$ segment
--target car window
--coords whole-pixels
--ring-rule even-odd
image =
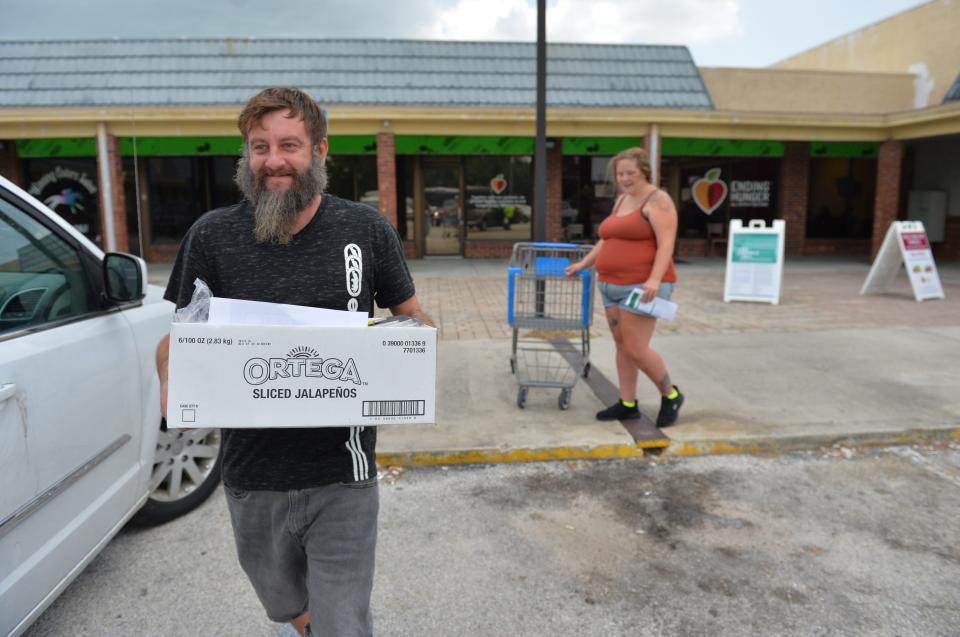
[[[0,199],[0,334],[14,330],[42,325],[93,311],[95,297],[76,250],[59,236],[7,201]]]

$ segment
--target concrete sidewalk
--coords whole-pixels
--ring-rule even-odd
[[[666,430],[665,454],[782,451],[845,444],[888,444],[960,437],[960,266],[941,266],[947,300],[918,303],[911,298],[904,273],[890,295],[862,297],[858,293],[870,266],[851,260],[790,260],[786,266],[781,304],[722,303],[723,260],[701,260],[678,264],[680,316],[672,323],[659,323],[654,342],[687,398],[679,423]],[[438,363],[438,422],[436,426],[380,429],[380,459],[387,464],[443,463],[624,456],[644,453],[621,423],[598,423],[593,415],[611,401],[609,395],[598,397],[586,381],[576,385],[570,410],[562,411],[557,406],[558,390],[530,389],[525,409],[516,407],[517,387],[510,372],[510,328],[506,324],[506,261],[427,260],[410,262],[424,308],[437,319],[442,339]],[[614,345],[597,300],[591,340],[591,376],[600,374],[615,385]],[[639,401],[644,414],[654,418],[660,402],[652,386],[641,377]]]
[[[637,439],[619,422],[598,423],[593,414],[611,402],[616,382],[613,343],[598,300],[594,309],[590,380],[576,384],[569,410],[558,409],[558,390],[530,389],[524,410],[517,407],[517,387],[510,370],[511,331],[506,322],[506,261],[432,259],[410,262],[422,305],[437,321],[441,340],[438,358],[438,422],[435,426],[382,427],[378,445],[381,464],[441,464],[630,456],[644,453],[643,448],[662,448],[664,454],[783,451],[846,444],[891,444],[960,438],[960,264],[939,265],[947,299],[915,303],[903,272],[890,295],[859,297],[869,264],[850,260],[789,259],[786,264],[781,304],[722,303],[724,261],[701,259],[678,264],[678,318],[672,323],[659,322],[652,346],[663,355],[673,378],[687,396],[679,422],[661,439]],[[646,416],[655,418],[660,401],[651,384],[641,377],[638,401]],[[152,266],[151,280],[163,283],[169,268]]]

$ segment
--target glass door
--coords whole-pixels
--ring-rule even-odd
[[[463,216],[463,177],[462,164],[459,158],[453,159],[422,158],[422,205],[423,243],[425,256],[461,256],[463,252],[464,231]]]

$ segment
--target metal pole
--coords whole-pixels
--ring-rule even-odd
[[[537,0],[537,44],[536,89],[536,135],[534,164],[535,168],[534,234],[534,240],[540,242],[546,241],[546,224],[547,218],[546,207],[546,0]]]
[[[534,164],[535,168],[534,233],[534,241],[545,242],[547,237],[546,228],[547,223],[546,172],[546,0],[537,0],[537,51],[536,74],[536,135]],[[536,284],[536,316],[540,317],[544,316],[545,296],[545,280],[537,279]]]

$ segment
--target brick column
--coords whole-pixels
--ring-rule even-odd
[[[23,182],[21,163],[17,154],[16,142],[11,140],[0,141],[0,174],[23,189],[27,185]]]
[[[107,135],[107,160],[110,182],[110,194],[113,210],[114,237],[117,252],[129,252],[129,246],[124,188],[122,162],[118,137],[111,135]],[[107,230],[107,225],[104,218],[107,208],[103,199],[107,194],[103,186],[105,181],[101,175],[100,182],[100,206],[102,247],[106,250],[107,242],[105,234]]]
[[[547,225],[546,238],[548,242],[560,242],[564,240],[562,224],[562,139],[553,139],[553,147],[547,149],[546,174],[547,187],[546,198],[547,208],[546,221]]]
[[[395,137],[393,133],[379,132],[376,139],[377,151],[377,173],[379,204],[379,209],[393,226],[397,228],[397,202],[396,169]]]
[[[900,197],[901,176],[903,160],[903,149],[901,141],[887,140],[880,145],[877,163],[877,170],[876,189],[870,259],[874,260],[890,224],[897,219]]]
[[[787,142],[785,146],[785,152],[780,165],[778,204],[777,217],[785,220],[785,255],[790,256],[800,256],[804,254],[809,188],[810,159],[809,154],[809,144],[805,142]]]

